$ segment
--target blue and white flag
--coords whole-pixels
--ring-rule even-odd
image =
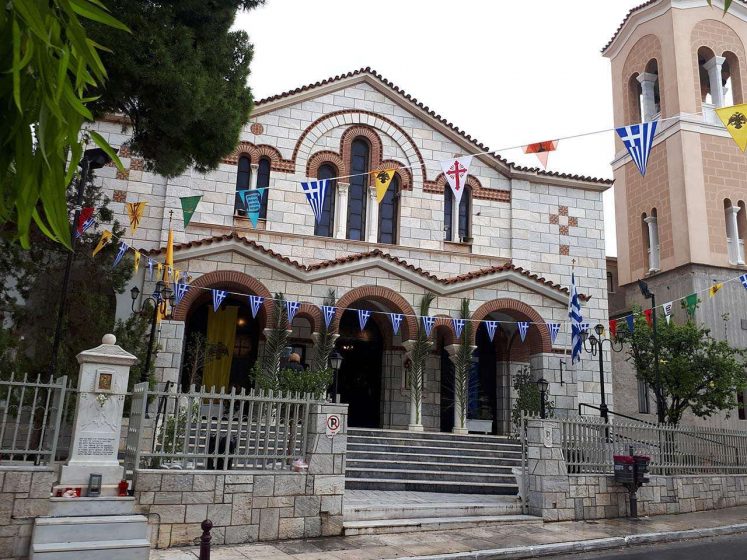
[[[262,199],[266,188],[258,188],[256,189],[239,191],[242,195],[245,208],[253,227],[256,229],[261,209]]]
[[[358,312],[358,316],[360,328],[362,332],[365,328],[365,326],[371,314],[371,311],[365,310],[357,310]]]
[[[632,125],[616,128],[616,131],[620,137],[642,176],[645,176],[649,155],[652,148],[658,121],[653,121],[649,122],[644,122],[640,124]]]
[[[174,294],[175,300],[175,304],[179,304],[188,291],[189,287],[185,278],[178,281],[175,285]]]
[[[118,252],[112,265],[112,268],[116,267],[119,264],[126,252],[129,247],[126,243],[122,241],[120,243]]]
[[[213,301],[214,311],[217,312],[227,295],[227,290],[222,290],[212,289],[212,293]]]
[[[588,332],[588,331],[590,327],[590,323],[588,322],[582,322],[580,325],[581,334],[582,333]]]
[[[297,301],[292,301],[286,300],[285,305],[286,305],[287,319],[289,328],[298,310],[300,309],[301,303]]]
[[[569,305],[569,317],[571,324],[571,337],[572,365],[581,360],[582,338],[581,338],[583,319],[581,309],[580,301],[575,282],[575,273],[572,273],[572,279],[570,288]],[[586,327],[588,330],[588,323]]]
[[[547,325],[551,340],[551,344],[555,344],[558,335],[561,327],[561,323],[556,323],[548,322]]]
[[[492,342],[494,338],[498,325],[498,321],[488,320],[490,321],[485,321],[487,331],[489,338],[490,341]]]
[[[629,333],[633,333],[634,331],[634,319],[633,315],[630,315],[626,316],[626,321]]]
[[[399,333],[400,326],[403,319],[403,314],[389,313],[392,324],[393,330],[393,334],[396,335]]]
[[[421,318],[424,329],[427,337],[430,337],[436,318],[431,316],[422,316]]]
[[[336,313],[337,308],[333,306],[323,305],[322,308],[323,313],[326,327],[329,328],[332,321]]]
[[[153,279],[154,266],[154,262],[152,259],[148,258],[148,260],[147,264],[149,276],[149,280]]]
[[[317,223],[321,222],[323,205],[328,184],[328,179],[321,179],[301,183],[301,185],[314,213]]]
[[[517,324],[520,337],[521,341],[524,342],[528,331],[529,326],[529,322],[518,322]]]
[[[251,295],[249,297],[250,308],[251,308],[253,318],[256,318],[259,311],[264,302],[265,297],[261,296]]]
[[[747,289],[747,274],[744,274],[739,277],[740,281],[745,289]]]
[[[466,320],[462,319],[452,319],[452,324],[457,338],[461,338],[462,334],[463,328],[466,322]]]

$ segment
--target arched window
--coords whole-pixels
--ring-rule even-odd
[[[234,210],[235,214],[242,216],[246,215],[244,204],[244,202],[238,192],[240,191],[249,189],[251,174],[251,160],[249,156],[243,155],[239,158],[238,165],[238,169],[236,185],[235,205]]]
[[[630,78],[628,83],[629,97],[629,108],[628,106],[629,115],[628,122],[634,123],[641,122],[643,113],[642,102],[642,88],[639,79],[639,74],[635,73]]]
[[[700,47],[697,52],[698,67],[700,88],[701,102],[708,104],[713,104],[712,90],[712,86],[708,70],[705,64],[714,58],[714,54],[712,50],[706,47]]]
[[[368,178],[370,149],[367,141],[357,137],[351,144],[350,180],[348,204],[347,239],[356,240],[365,240],[366,203],[368,195],[369,176]]]
[[[450,187],[447,183],[444,188],[444,224],[445,240],[457,242],[470,237],[471,221],[471,189],[465,186],[460,202],[458,212],[458,221],[456,225],[453,218],[454,196]],[[457,237],[454,239],[453,230],[455,225],[457,226]]]
[[[656,59],[651,59],[647,64],[644,73],[637,78],[641,86],[641,114],[644,121],[653,120],[659,116],[661,106],[659,85],[658,64]]]
[[[398,224],[398,210],[400,194],[400,182],[399,175],[395,174],[379,206],[378,239],[378,243],[396,244]]]
[[[729,106],[743,103],[742,89],[739,60],[734,53],[728,51],[723,53],[724,60],[721,73],[722,77],[722,83],[724,90],[724,106]]]
[[[336,180],[333,179],[328,183],[322,207],[322,216],[320,221],[315,224],[314,234],[320,236],[333,237],[334,233],[334,217],[336,189]],[[330,179],[338,175],[336,168],[329,164],[324,164],[319,167],[317,174],[317,179]]]
[[[261,201],[261,205],[259,217],[261,219],[266,219],[267,213],[268,201],[270,196],[269,185],[270,181],[271,163],[269,158],[264,157],[259,160],[257,176],[257,188],[263,188],[268,189],[263,194]]]

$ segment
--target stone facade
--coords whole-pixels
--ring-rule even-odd
[[[49,511],[51,489],[57,477],[55,470],[51,468],[26,466],[1,466],[0,471],[0,558],[23,558],[27,556],[35,517],[47,515]]]

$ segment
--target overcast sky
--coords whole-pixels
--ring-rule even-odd
[[[344,0],[267,0],[266,6],[238,16],[236,26],[247,31],[255,47],[250,84],[257,99],[369,65],[430,108],[511,161],[536,166],[536,158],[509,147],[612,128],[613,124],[609,61],[599,54],[628,11],[643,0],[447,0],[378,0],[371,2]],[[551,170],[611,178],[610,162],[614,154],[613,131],[587,137],[562,141],[548,162]],[[605,195],[607,254],[616,255],[612,190]]]

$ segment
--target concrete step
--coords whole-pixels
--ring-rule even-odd
[[[109,515],[130,515],[134,513],[134,497],[96,497],[62,498],[54,497],[50,499],[50,517],[86,516]]]
[[[115,534],[119,540],[129,540],[148,539],[148,528],[147,517],[140,515],[124,515],[122,516],[63,517],[39,517],[35,519],[32,539],[35,544],[43,544],[64,543],[73,540],[80,542],[95,542],[108,540]]]
[[[347,447],[347,451],[356,451],[378,453],[384,452],[393,453],[406,453],[424,455],[474,455],[478,454],[483,457],[506,458],[521,458],[521,449],[516,450],[511,449],[505,450],[467,449],[454,446],[412,446],[405,442],[396,445],[392,444],[368,443],[363,444],[348,440]]]
[[[350,521],[435,518],[440,517],[475,517],[509,515],[521,515],[522,511],[521,503],[515,499],[509,502],[507,497],[505,502],[486,503],[482,502],[460,502],[401,504],[370,504],[346,505],[344,511],[344,521]]]
[[[417,481],[430,481],[436,483],[444,481],[481,484],[486,483],[503,483],[509,485],[516,485],[515,478],[510,471],[501,474],[493,473],[479,473],[468,471],[463,472],[455,471],[444,471],[414,470],[393,468],[389,469],[369,468],[352,468],[348,466],[346,470],[346,477],[357,478],[374,478],[392,480],[404,478]]]
[[[520,465],[521,460],[520,456],[514,457],[486,457],[474,454],[470,455],[453,455],[433,454],[425,455],[421,453],[405,453],[383,452],[359,451],[348,450],[347,455],[347,462],[354,461],[387,461],[407,463],[408,462],[423,462],[432,463],[451,464],[455,462],[464,463],[468,463],[472,465],[491,466],[504,466],[511,467]]]
[[[377,478],[355,478],[346,474],[346,481],[345,485],[346,489],[427,492],[473,494],[498,495],[515,495],[519,492],[516,483],[498,483],[488,482],[476,483],[453,481],[438,481],[416,480],[405,478],[395,479]]]
[[[351,428],[348,431],[349,437],[362,436],[395,437],[403,437],[414,440],[421,440],[436,439],[454,441],[478,442],[493,443],[518,443],[518,441],[506,436],[485,435],[471,434],[456,434],[441,432],[410,432],[401,430],[383,429]]]
[[[32,544],[29,560],[148,560],[150,552],[150,543],[146,538],[136,540],[113,540],[93,542],[72,542],[48,544]]]
[[[408,446],[414,449],[420,448],[443,447],[451,447],[466,450],[473,450],[481,452],[486,451],[506,451],[521,452],[521,446],[514,443],[502,442],[498,443],[475,441],[466,441],[446,439],[413,439],[405,437],[357,436],[359,435],[352,436],[348,435],[348,443],[359,445],[369,444],[374,445]]]
[[[409,460],[377,460],[363,457],[361,458],[346,458],[346,467],[348,471],[360,469],[378,469],[387,470],[391,469],[416,470],[438,472],[466,472],[492,474],[511,475],[511,469],[520,465],[520,461],[507,465],[495,464],[487,465],[475,464],[460,457],[457,462],[440,462]]]
[[[483,526],[506,525],[523,525],[534,526],[543,524],[541,518],[527,515],[500,515],[496,516],[439,517],[412,519],[395,519],[346,521],[343,524],[345,536],[382,534],[469,528]]]

